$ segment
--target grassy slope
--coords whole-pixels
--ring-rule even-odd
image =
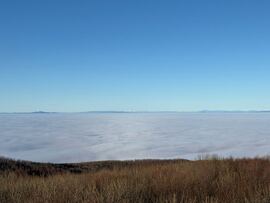
[[[270,202],[270,161],[267,159],[226,159],[220,160],[216,159],[208,160],[189,161],[181,160],[161,160],[127,161],[122,162],[118,161],[92,162],[77,164],[45,164],[2,159],[0,162],[1,173],[0,178],[0,202],[109,202],[107,203],[116,202]]]

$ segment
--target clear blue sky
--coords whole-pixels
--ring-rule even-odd
[[[165,110],[192,111],[207,109],[212,110],[246,110],[255,109],[259,110],[270,109],[270,1],[266,0],[185,0],[181,1],[163,0],[95,0],[72,0],[1,0],[0,5],[0,112],[18,112],[42,110],[47,111],[127,110]]]

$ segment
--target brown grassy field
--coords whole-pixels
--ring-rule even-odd
[[[0,202],[25,202],[29,203],[44,202],[106,202],[110,203],[117,202],[205,202],[255,202],[262,203],[270,202],[270,162],[268,158],[245,159],[214,159],[192,161],[182,160],[164,160],[116,161],[93,162],[77,164],[47,164],[0,159]]]

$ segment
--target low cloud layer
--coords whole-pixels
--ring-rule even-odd
[[[232,156],[239,157],[252,156],[262,156],[270,154],[270,113],[121,113],[91,113],[71,114],[4,114],[0,115],[0,155],[18,159],[47,162],[73,162],[114,159],[122,160],[129,159],[156,158],[183,158],[194,159],[203,154],[216,154],[222,156]]]

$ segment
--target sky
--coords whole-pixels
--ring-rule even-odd
[[[203,0],[135,0],[79,0],[0,0],[0,112],[58,111],[63,112],[97,111],[101,110],[124,111],[185,111],[210,110],[270,110],[270,1],[266,0]]]

